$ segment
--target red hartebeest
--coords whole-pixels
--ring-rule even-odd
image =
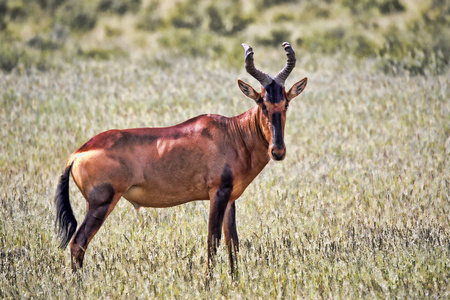
[[[287,108],[291,100],[303,91],[307,83],[307,78],[300,80],[286,93],[284,86],[285,81],[295,65],[296,60],[294,51],[289,43],[283,43],[287,56],[287,64],[273,79],[267,74],[256,69],[253,62],[253,49],[244,43],[246,71],[262,84],[261,93],[257,92],[248,84],[238,79],[238,86],[245,95],[258,104],[246,112],[231,118],[218,115],[201,115],[172,127],[111,130],[96,135],[72,154],[67,161],[65,172],[60,178],[55,198],[57,214],[56,221],[61,248],[65,248],[70,241],[72,267],[74,271],[82,265],[87,246],[122,196],[136,207],[169,207],[197,200],[210,200],[208,235],[208,270],[223,231],[229,254],[231,273],[235,271],[236,256],[239,246],[235,220],[235,201],[272,158],[278,161],[285,159],[286,149],[283,139]],[[87,214],[76,232],[77,223],[69,201],[69,180],[70,174],[87,202]]]

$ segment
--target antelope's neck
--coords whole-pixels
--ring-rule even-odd
[[[247,151],[251,154],[252,158],[257,160],[265,165],[269,162],[270,158],[268,152],[269,143],[264,135],[263,130],[262,118],[260,108],[259,110],[257,105],[249,110],[231,119],[234,125],[235,129],[239,135]]]

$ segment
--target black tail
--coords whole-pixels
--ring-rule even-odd
[[[62,175],[58,184],[54,201],[56,206],[56,217],[55,226],[57,229],[57,234],[60,241],[60,248],[65,248],[74,234],[76,230],[77,226],[77,222],[73,213],[69,199],[69,179],[72,166],[73,165],[69,165],[66,169],[63,175]]]

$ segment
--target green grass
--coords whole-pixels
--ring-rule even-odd
[[[228,67],[241,66],[242,52],[237,50],[242,42],[259,46],[260,51],[270,52],[284,41],[290,41],[300,55],[325,56],[355,57],[360,61],[373,60],[378,70],[387,74],[434,75],[446,73],[450,60],[450,2],[439,0],[334,0],[293,1],[289,0],[236,0],[222,3],[208,0],[173,0],[169,1],[149,0],[81,0],[77,1],[61,0],[56,1],[0,0],[0,69],[8,73],[13,69],[28,69],[34,67],[46,69],[52,66],[45,56],[70,58],[80,56],[106,60],[117,56],[152,57],[168,52],[183,56],[206,57],[219,60]],[[33,59],[36,48],[45,53],[38,59]]]
[[[356,67],[351,61],[337,63],[333,58],[311,59],[302,56],[287,82],[287,87],[307,75],[310,81],[304,93],[290,105],[286,129],[287,159],[282,162],[271,162],[237,202],[237,222],[241,245],[239,260],[240,278],[235,282],[231,281],[226,250],[221,246],[210,287],[205,286],[208,202],[195,202],[169,209],[142,209],[137,215],[129,203],[122,199],[88,247],[84,269],[75,275],[71,272],[69,250],[58,250],[54,227],[53,195],[68,155],[95,134],[111,128],[172,125],[202,113],[218,113],[231,117],[252,107],[252,101],[244,97],[237,88],[236,79],[241,78],[257,86],[244,70],[222,67],[209,60],[160,56],[156,59],[140,59],[118,58],[107,61],[75,59],[71,62],[55,62],[59,67],[42,72],[33,69],[0,74],[0,298],[263,298],[422,298],[427,297],[446,298],[450,297],[450,212],[449,195],[450,173],[450,130],[449,75],[418,77],[384,75],[374,71],[370,62]],[[84,218],[85,201],[71,182],[71,202],[79,223]],[[283,64],[284,54],[280,48],[277,54],[263,69],[273,75]]]

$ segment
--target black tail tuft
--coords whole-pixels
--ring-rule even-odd
[[[57,229],[57,234],[60,241],[60,248],[65,248],[74,234],[76,230],[77,226],[77,222],[73,213],[69,199],[69,181],[71,169],[71,165],[67,167],[58,184],[54,201],[56,206],[56,215],[55,226]]]

